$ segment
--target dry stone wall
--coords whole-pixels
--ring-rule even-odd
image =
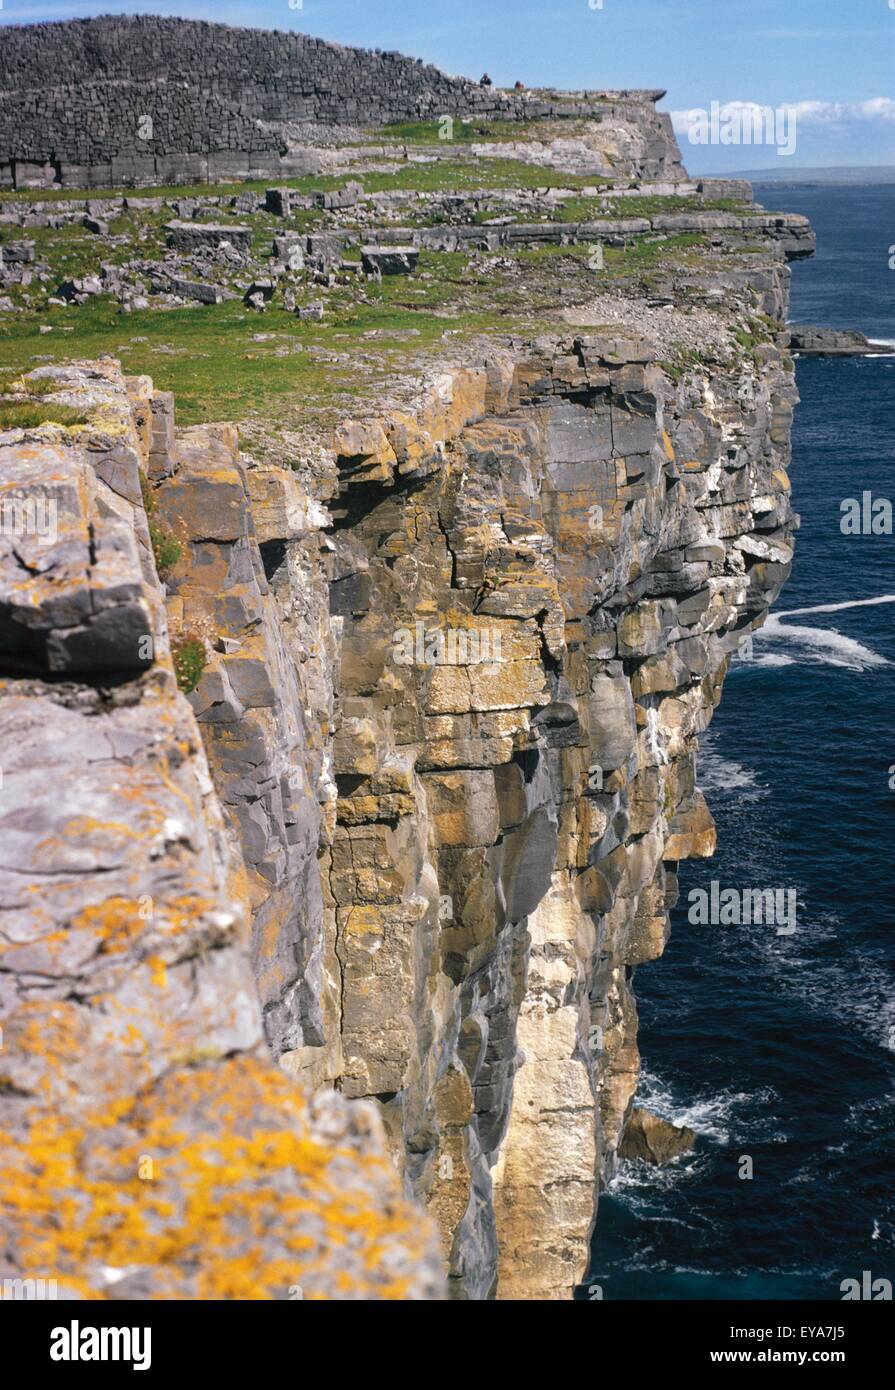
[[[642,132],[633,152],[649,177],[680,177],[680,163],[668,117],[654,111],[660,91],[580,94],[574,98],[507,92],[451,76],[404,55],[343,47],[294,32],[252,30],[186,20],[136,16],[5,27],[0,52],[0,184],[24,187],[49,183],[101,187],[308,172],[308,151],[290,149],[288,126],[305,124],[366,126],[443,116],[504,116],[512,119],[592,113]]]

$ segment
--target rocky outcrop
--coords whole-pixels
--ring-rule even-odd
[[[0,573],[2,821],[12,849],[0,869],[0,1123],[6,1144],[0,1248],[13,1273],[58,1277],[73,1290],[122,1297],[439,1297],[470,1299],[564,1299],[586,1271],[597,1201],[627,1145],[667,1154],[669,1137],[631,1110],[639,1074],[635,969],[663,953],[681,859],[712,854],[716,832],[698,780],[698,739],[713,715],[732,653],[762,621],[789,572],[795,526],[787,467],[795,385],[786,321],[790,260],[814,246],[805,219],[703,207],[692,185],[693,207],[580,223],[502,220],[483,250],[578,237],[643,248],[646,265],[589,288],[586,305],[562,299],[546,331],[451,339],[330,430],[307,423],[275,464],[254,456],[231,424],[175,428],[175,400],[108,361],[41,368],[3,389],[4,407],[83,421],[0,434]],[[392,255],[433,254],[425,236],[462,238],[469,204],[409,237],[356,187],[366,245]],[[57,1192],[88,1212],[77,1243],[59,1235]],[[331,244],[338,259],[349,232],[338,224],[298,245],[303,261]],[[272,188],[268,211],[288,215],[293,194]],[[176,238],[193,216],[182,206],[168,229]],[[249,303],[272,287],[252,272]],[[239,227],[261,199],[247,193]]]
[[[718,698],[729,655],[760,620],[789,570],[792,524],[785,467],[793,392],[791,371],[771,347],[762,366],[672,383],[643,341],[599,336],[549,344],[449,377],[416,420],[385,416],[336,438],[343,497],[336,521],[332,608],[342,622],[341,725],[333,764],[341,798],[329,880],[336,907],[335,940],[343,977],[343,1089],[380,1096],[412,1189],[440,1216],[456,1296],[543,1297],[565,1296],[585,1268],[594,1212],[594,1182],[610,1178],[638,1073],[632,969],[663,950],[679,859],[712,853],[715,831],[696,779],[696,744]],[[441,1087],[450,1087],[451,1109],[441,1115]]]
[[[693,1149],[696,1138],[695,1132],[687,1127],[677,1126],[643,1109],[634,1107],[630,1113],[619,1149],[619,1157],[626,1159],[635,1159],[657,1165],[666,1163]]]
[[[639,171],[650,178],[683,176],[669,116],[654,111],[661,90],[568,94],[511,92],[453,77],[402,54],[347,48],[294,32],[268,31],[151,16],[104,18],[25,26],[5,25],[0,60],[0,181],[20,188],[57,182],[70,186],[108,187],[308,173],[320,166],[306,140],[296,145],[290,128],[310,125],[370,126],[405,120],[500,116],[516,120],[596,114],[618,133],[621,172]]]
[[[388,1174],[367,1181],[346,1148],[368,1153],[350,1099],[376,1102],[407,1195],[436,1219],[454,1297],[564,1298],[586,1268],[596,1189],[613,1175],[638,1076],[633,969],[662,952],[680,859],[713,852],[715,831],[697,780],[697,742],[717,702],[731,653],[762,619],[789,571],[793,525],[786,469],[794,391],[791,361],[769,339],[743,353],[736,316],[712,367],[672,368],[653,344],[624,330],[512,343],[431,378],[405,406],[349,422],[285,470],[242,456],[231,426],[174,431],[171,399],[103,364],[70,370],[53,401],[91,404],[105,424],[71,440],[8,438],[4,474],[16,488],[53,484],[64,520],[58,541],[40,558],[18,544],[8,550],[3,620],[11,637],[3,805],[17,849],[5,897],[2,1107],[16,1165],[54,1179],[41,1144],[62,1142],[67,1183],[112,1184],[127,1216],[142,1187],[127,1167],[152,1156],[179,1212],[189,1163],[208,1184],[208,1149],[239,1139],[235,1188],[272,1211],[305,1210],[262,1249],[265,1290],[305,1283],[285,1274],[287,1251],[328,1238],[314,1205],[320,1134],[308,1090],[336,1087],[324,1110],[357,1200],[390,1253],[371,1276],[374,1292],[437,1290],[421,1214],[378,1225]],[[151,1236],[89,1247],[95,1265],[123,1271],[121,1288],[241,1295],[203,1248],[203,1221],[159,1273],[163,1204]],[[23,1202],[5,1216],[15,1268],[45,1250],[47,1210],[34,1211]],[[786,272],[773,258],[726,289],[783,316]],[[200,645],[204,664],[185,701],[173,687],[167,638]],[[148,548],[145,499],[153,528],[176,543],[163,606]],[[323,1294],[361,1288],[358,1267],[315,1263]],[[277,1136],[275,1172],[252,1170],[258,1127]],[[111,1129],[100,1167],[78,1142],[86,1123]],[[234,1194],[232,1248],[248,1241]],[[219,1124],[211,1094],[237,1097]],[[280,1077],[259,1055],[262,1025]],[[41,912],[27,895],[44,884]]]
[[[820,357],[864,356],[873,351],[873,343],[857,330],[845,330],[806,325],[788,325],[790,350],[800,356]]]

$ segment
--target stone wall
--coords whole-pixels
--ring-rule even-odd
[[[641,131],[643,172],[652,177],[678,176],[679,159],[669,118],[653,109],[661,91],[560,95],[506,92],[448,75],[413,58],[338,46],[299,33],[245,29],[178,19],[136,16],[5,27],[0,52],[0,185],[31,186],[47,183],[93,187],[205,180],[307,171],[307,153],[290,149],[288,126],[309,123],[369,126],[407,119],[502,115],[513,119],[593,113]]]

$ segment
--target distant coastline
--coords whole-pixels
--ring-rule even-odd
[[[782,187],[795,186],[813,186],[818,187],[840,185],[867,186],[895,183],[895,164],[875,166],[842,166],[791,168],[784,169],[776,166],[763,169],[741,170],[713,176],[742,178],[757,184],[776,184]]]

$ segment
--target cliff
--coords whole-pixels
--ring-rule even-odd
[[[658,186],[461,191],[300,190],[89,204],[94,226],[109,213],[144,245],[161,221],[175,242],[141,311],[122,275],[147,275],[145,259],[78,279],[49,326],[75,329],[67,361],[31,368],[0,387],[0,629],[4,651],[0,701],[0,878],[0,1244],[7,1273],[57,1277],[77,1296],[564,1299],[585,1274],[599,1191],[613,1175],[639,1075],[635,967],[663,953],[682,858],[712,854],[715,828],[698,783],[698,741],[720,697],[731,654],[762,621],[789,572],[795,526],[787,467],[795,385],[786,320],[790,258],[811,253],[805,219],[764,214],[743,189],[683,183],[672,200]],[[104,288],[111,309],[165,315],[193,373],[212,349],[204,314],[247,376],[277,323],[302,364],[323,362],[321,380],[286,356],[298,428],[284,433],[264,418],[176,427],[177,397],[109,357],[77,361],[78,320]],[[23,276],[83,219],[83,205],[12,201],[3,216],[42,240],[30,257],[16,241],[7,284],[26,323],[37,283]],[[231,301],[184,308],[179,257],[215,275]],[[371,363],[368,339],[404,333],[427,341]],[[219,221],[234,215],[277,239],[263,278],[251,230]],[[261,360],[268,410],[280,356]],[[200,229],[199,250],[181,248],[183,226]],[[220,391],[228,364],[209,358]],[[368,267],[342,253],[360,243]],[[310,317],[303,290],[323,297]]]

